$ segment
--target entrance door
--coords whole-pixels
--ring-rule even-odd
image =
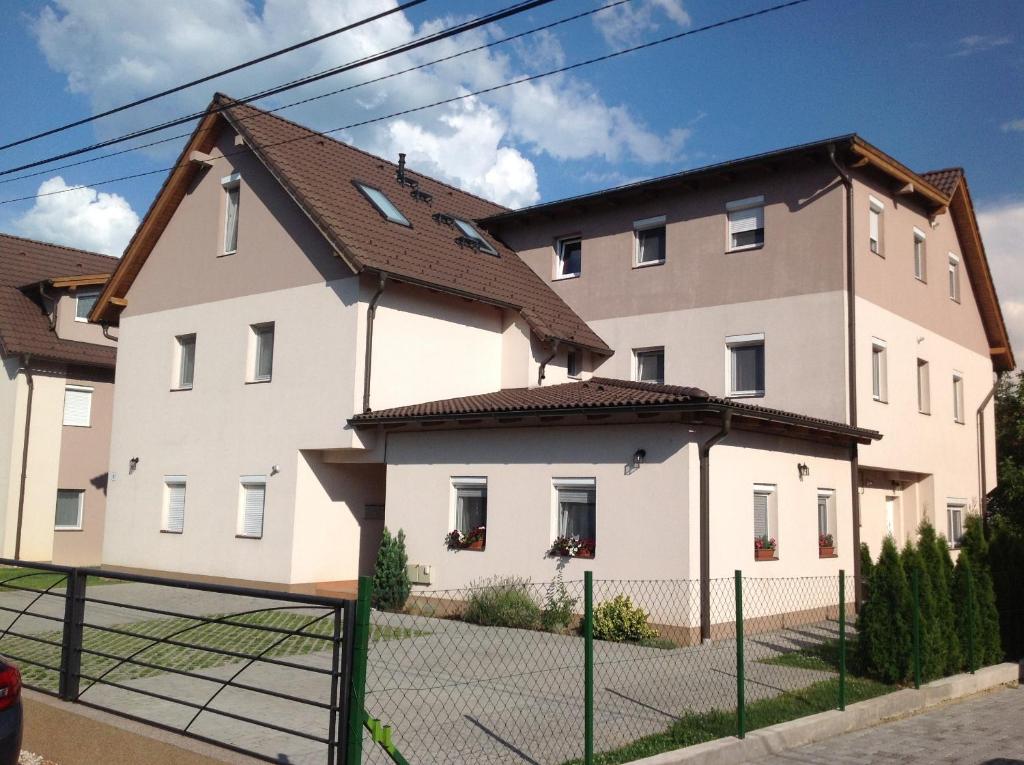
[[[895,539],[895,511],[896,497],[892,496],[887,496],[885,499],[885,514],[887,534],[893,536]]]

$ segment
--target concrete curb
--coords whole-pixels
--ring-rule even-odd
[[[962,674],[938,680],[922,686],[920,690],[906,689],[847,706],[846,711],[829,711],[750,732],[744,739],[730,738],[720,739],[633,761],[628,765],[734,765],[857,730],[873,726],[885,721],[914,715],[937,705],[1003,686],[1016,684],[1021,677],[1022,667],[1012,662],[979,669],[975,674]]]

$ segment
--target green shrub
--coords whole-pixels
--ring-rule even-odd
[[[496,626],[526,629],[538,629],[541,624],[541,609],[530,593],[530,579],[514,577],[494,577],[470,583],[472,589],[463,616],[464,621],[485,626]]]
[[[1000,627],[1001,643],[1007,657],[1013,659],[1024,658],[1024,596],[1021,591],[1024,586],[1024,538],[1005,523],[997,523],[989,547],[989,565],[992,577]]]
[[[930,575],[925,565],[924,558],[919,548],[908,540],[901,554],[901,561],[913,594],[913,585],[915,574],[918,579],[918,587],[920,614],[921,662],[922,677],[926,681],[937,679],[943,675],[945,664],[945,648],[942,642],[941,626],[937,617],[938,609]]]
[[[989,563],[989,546],[985,533],[981,517],[971,514],[965,522],[965,531],[962,541],[962,549],[968,552],[974,565],[974,593],[978,603],[980,622],[980,633],[978,637],[978,645],[977,660],[984,666],[998,663],[1003,657],[1000,635],[999,617]]]
[[[375,608],[383,610],[402,610],[411,591],[411,584],[408,576],[407,567],[408,560],[405,545],[404,531],[400,529],[396,538],[385,527],[377,557],[373,581],[373,592],[372,603]]]
[[[931,588],[934,611],[927,617],[922,613],[923,625],[931,622],[927,628],[932,642],[923,642],[927,650],[923,650],[922,661],[922,673],[926,679],[932,679],[957,672],[962,656],[954,625],[950,584],[945,561],[949,560],[948,548],[944,540],[938,537],[933,526],[926,520],[920,525],[918,550],[924,572]]]
[[[594,625],[593,632],[596,639],[617,642],[643,642],[652,641],[658,638],[658,632],[648,625],[648,615],[642,608],[634,605],[628,596],[620,595],[612,599],[601,603],[594,610]]]
[[[859,549],[860,561],[860,581],[853,584],[860,588],[860,592],[862,600],[866,599],[868,595],[867,588],[874,566],[868,545],[862,542]]]
[[[955,626],[960,643],[963,648],[966,670],[972,671],[981,665],[983,653],[981,646],[982,619],[974,579],[974,567],[969,550],[962,549],[959,554],[952,578],[952,594],[957,606],[955,613]]]
[[[560,569],[549,585],[541,615],[541,624],[543,629],[550,632],[565,632],[572,623],[577,600],[569,595],[563,579],[562,571]]]
[[[858,621],[858,648],[861,665],[868,675],[889,684],[902,682],[908,677],[912,647],[910,625],[912,616],[910,592],[904,571],[892,537],[886,537],[879,559],[872,572],[867,594]]]

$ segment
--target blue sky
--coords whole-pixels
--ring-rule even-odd
[[[1008,318],[1024,341],[1024,284],[1017,243],[1024,235],[1024,2],[811,1],[804,4],[484,99],[341,134],[342,138],[389,156],[407,150],[412,166],[513,206],[554,198],[843,133],[856,132],[918,171],[960,164],[966,168]],[[7,140],[50,127],[285,45],[386,7],[391,0],[265,0],[183,0],[167,3],[26,2],[0,20],[6,108],[0,112],[0,135]],[[633,0],[628,4],[513,45],[281,113],[319,129],[327,129],[534,72],[764,7],[772,0]],[[180,145],[177,141],[164,147],[0,184],[0,201],[80,184],[94,188],[0,206],[0,230],[74,240],[86,247],[117,249],[151,201],[163,175],[97,186],[108,178],[167,167]],[[502,0],[430,0],[411,11],[148,107],[0,154],[0,170],[206,106],[214,87],[239,95],[405,41],[415,34],[506,5]],[[502,23],[494,38],[594,7],[606,0],[560,0]],[[271,106],[367,77],[363,72],[309,86],[269,102]],[[445,54],[488,38],[480,33],[447,44]],[[404,61],[419,63],[438,54],[428,49]]]

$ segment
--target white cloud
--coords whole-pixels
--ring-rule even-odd
[[[119,0],[51,0],[34,20],[34,32],[50,66],[66,76],[69,89],[88,97],[95,112],[347,24],[383,9],[381,0],[266,0],[259,14],[247,0],[179,0],[174,3],[124,3]],[[458,103],[351,130],[343,137],[358,146],[394,157],[398,150],[408,153],[412,168],[435,173],[456,185],[509,205],[537,200],[536,154],[560,160],[589,159],[611,163],[630,161],[652,164],[680,159],[689,129],[654,132],[626,106],[607,102],[592,85],[576,76],[559,76],[490,93],[472,105]],[[283,112],[285,116],[323,131],[502,83],[576,57],[567,56],[558,35],[548,32]],[[430,19],[417,27],[399,12],[382,20],[96,124],[101,135],[111,135],[203,108],[214,88],[238,96],[398,45],[415,37],[457,23],[452,17]],[[446,56],[505,34],[495,28],[473,32],[276,97],[274,106]],[[628,22],[639,30],[690,23],[680,0],[635,0],[640,4]],[[611,20],[604,21],[603,34],[615,36]],[[566,27],[563,35],[579,34],[579,29]]]
[[[139,223],[139,217],[124,198],[116,194],[100,192],[88,187],[69,187],[61,176],[57,176],[43,182],[40,186],[33,207],[12,222],[16,233],[44,241],[57,243],[111,255],[120,256]]]
[[[1006,122],[1001,125],[1001,129],[1005,132],[1024,132],[1024,117],[1019,119],[1014,119]]]
[[[613,48],[621,48],[635,45],[643,41],[653,33],[660,30],[663,22],[667,20],[673,26],[680,28],[690,27],[691,18],[684,8],[681,0],[634,0],[633,2],[606,9],[594,15],[594,23],[608,45]]]
[[[961,57],[983,52],[1012,43],[1014,39],[1012,35],[981,35],[973,34],[961,38],[956,42],[957,50],[951,55]]]
[[[1020,362],[1024,364],[1024,245],[1024,199],[1007,203],[979,212],[978,219],[995,283],[1015,354]]]

